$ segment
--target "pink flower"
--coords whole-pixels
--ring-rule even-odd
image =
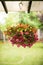
[[[23,43],[22,45],[25,49],[26,46],[27,45]]]
[[[30,33],[26,31],[25,34],[28,35]]]
[[[19,42],[19,39],[16,39],[16,42]]]
[[[33,44],[34,43],[29,43],[28,45],[30,48]]]
[[[17,47],[20,47],[20,44],[17,44]]]
[[[21,30],[20,34],[23,35],[23,32]]]
[[[36,36],[35,38],[36,42],[38,39]]]
[[[16,39],[18,37],[15,35],[12,37]]]

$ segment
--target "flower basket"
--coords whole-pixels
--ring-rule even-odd
[[[7,37],[8,36],[9,39],[13,45],[16,44],[17,46],[18,47],[23,46],[25,49],[26,46],[30,47],[34,44],[36,44],[34,43],[38,40],[37,29],[36,28],[28,24],[20,23],[16,26],[8,27],[6,31],[4,31],[4,33]]]

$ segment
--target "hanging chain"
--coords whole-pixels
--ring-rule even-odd
[[[20,18],[20,23],[24,22],[21,20],[23,20],[22,13],[22,8],[23,4],[21,0],[19,4],[20,12],[19,16]]]
[[[22,8],[23,4],[21,0],[19,4],[20,11],[22,11]]]

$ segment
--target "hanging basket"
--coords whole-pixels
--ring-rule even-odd
[[[16,27],[14,26],[7,28],[6,32],[5,30],[4,33],[7,37],[8,35],[8,38],[13,45],[16,44],[18,48],[19,47],[21,46],[26,47],[26,46],[30,47],[34,44],[36,44],[34,43],[38,40],[37,29],[36,28],[32,26],[27,24],[19,23]]]

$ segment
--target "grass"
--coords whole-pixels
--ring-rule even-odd
[[[0,65],[43,65],[43,43],[39,42],[38,42],[35,44],[30,48],[29,47],[23,48],[22,46],[18,48],[16,45],[12,46],[10,42],[2,43],[0,41]]]

